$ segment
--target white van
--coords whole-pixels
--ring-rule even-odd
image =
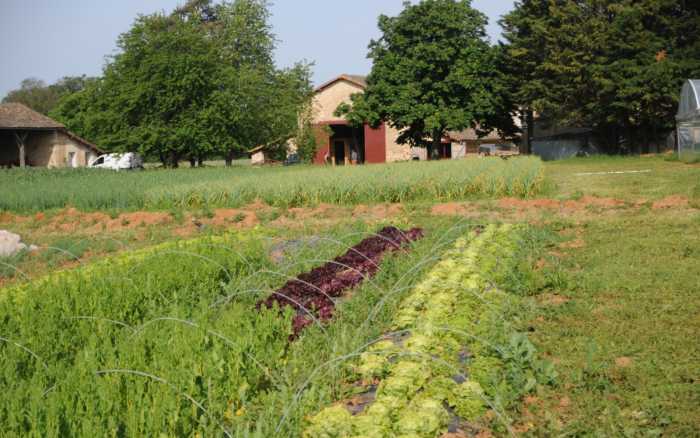
[[[138,154],[130,152],[128,153],[117,153],[101,155],[96,158],[89,163],[88,167],[93,168],[99,168],[115,170],[124,170],[143,169],[143,158]]]

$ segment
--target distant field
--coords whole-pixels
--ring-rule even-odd
[[[161,170],[150,170],[142,172],[117,172],[86,169],[44,170],[14,170],[0,172],[0,210],[24,212],[71,206],[84,210],[111,209],[154,209],[220,207],[238,207],[259,199],[272,206],[280,207],[313,205],[321,202],[341,205],[380,202],[402,202],[418,200],[447,201],[484,197],[511,196],[525,197],[537,194],[543,186],[544,173],[542,162],[538,158],[525,157],[506,161],[499,158],[394,164],[337,168],[300,166],[288,168],[253,168],[249,167]]]

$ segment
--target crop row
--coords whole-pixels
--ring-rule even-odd
[[[35,211],[71,206],[84,210],[107,209],[156,209],[238,207],[259,200],[273,206],[281,207],[314,205],[319,203],[350,204],[385,202],[403,202],[421,200],[448,201],[480,197],[503,196],[533,196],[543,188],[543,167],[539,158],[523,157],[506,160],[496,158],[453,160],[434,162],[418,162],[339,168],[302,166],[290,168],[224,168],[161,170],[127,173],[117,173],[88,169],[52,170],[13,170],[0,172],[0,210],[17,211]]]
[[[293,336],[297,336],[306,327],[317,321],[325,322],[331,319],[335,310],[336,301],[346,292],[374,276],[379,270],[379,266],[385,253],[399,250],[423,236],[422,230],[415,228],[405,232],[395,227],[385,227],[376,234],[348,249],[345,254],[289,281],[265,300],[259,303],[258,307],[263,306],[270,309],[276,306],[282,309],[289,307],[295,310],[293,322]]]
[[[281,238],[264,229],[162,245],[152,249],[133,252],[6,289],[0,293],[0,416],[3,433],[9,436],[195,436],[298,436],[303,416],[314,411],[331,396],[338,369],[303,386],[309,372],[333,356],[377,335],[391,306],[377,310],[371,324],[359,324],[397,279],[411,280],[416,262],[427,254],[436,237],[420,245],[421,251],[396,251],[394,256],[385,255],[372,281],[361,283],[354,294],[338,304],[332,324],[309,327],[295,343],[289,344],[294,314],[293,309],[256,309],[256,304],[288,279],[342,253],[372,232],[363,224],[341,229],[328,238],[314,236],[304,244],[294,236],[286,236],[283,262],[269,256]],[[277,427],[287,406],[295,406],[282,426]],[[300,386],[307,391],[297,400],[295,394]]]
[[[0,301],[0,387],[3,393],[0,405],[3,433],[14,436],[117,436],[128,435],[155,436],[166,430],[170,434],[200,429],[221,434],[227,407],[235,411],[231,396],[269,381],[269,370],[286,347],[291,325],[289,316],[281,317],[275,312],[260,312],[250,316],[254,301],[232,303],[221,311],[212,312],[209,307],[223,295],[222,285],[234,278],[249,276],[269,263],[259,243],[249,236],[231,235],[220,238],[208,238],[192,242],[163,245],[155,249],[117,257],[77,270],[65,272],[3,291]],[[206,400],[207,406],[197,407],[194,401]]]
[[[510,430],[511,423],[506,414],[508,407],[524,394],[532,390],[538,381],[549,382],[555,376],[551,366],[538,360],[526,336],[517,332],[509,317],[517,314],[520,304],[518,297],[499,289],[496,285],[506,283],[516,264],[517,241],[518,231],[508,224],[474,231],[468,239],[462,237],[402,303],[394,319],[393,331],[362,354],[354,370],[365,400],[370,400],[360,412],[351,412],[345,404],[341,403],[325,409],[312,418],[304,436],[309,438],[332,437],[435,437],[447,431],[467,430],[476,427],[488,411],[492,411],[496,420],[490,428]]]

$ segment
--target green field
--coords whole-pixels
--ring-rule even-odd
[[[30,212],[69,206],[84,210],[113,209],[146,209],[239,207],[259,199],[271,206],[292,207],[327,203],[344,205],[364,203],[391,202],[404,202],[420,200],[445,201],[497,196],[532,196],[540,191],[543,179],[543,164],[537,159],[528,157],[505,161],[497,158],[364,166],[340,168],[298,166],[287,168],[257,168],[247,167],[163,170],[118,173],[110,171],[86,169],[11,171],[0,172],[0,211]]]
[[[46,218],[18,217],[0,225],[37,241],[42,239],[80,254],[96,253],[82,266],[63,253],[49,252],[1,260],[8,276],[12,266],[38,270],[0,290],[0,420],[4,434],[15,436],[397,436],[440,437],[459,417],[462,432],[510,436],[695,436],[700,428],[700,349],[696,340],[700,327],[700,271],[700,167],[656,157],[598,158],[557,162],[485,160],[337,169],[312,168],[202,169],[124,174],[50,171],[0,174],[13,187],[48,187],[58,180],[74,188],[99,179],[127,178],[134,187],[179,180],[159,193],[135,190],[141,199],[111,205],[123,188],[91,198],[92,193],[46,205]],[[291,343],[291,314],[257,309],[256,302],[295,276],[343,253],[346,249],[387,224],[425,228],[425,238],[383,260],[378,274],[343,298],[331,322],[312,326]],[[261,179],[256,197],[270,205],[256,223],[236,229],[205,228],[184,240],[174,232],[176,224],[71,236],[46,226],[65,204],[79,205],[85,210],[203,208],[186,196],[204,193],[205,182],[193,183],[199,174],[213,184],[205,206],[229,206],[248,203],[214,195]],[[496,190],[465,191],[446,181],[484,181],[486,168],[498,170],[490,180],[512,181],[501,176],[545,172],[531,193]],[[329,183],[355,181],[357,194],[337,196],[314,182],[291,203],[284,201],[295,189],[281,189],[266,199],[259,194],[283,180],[308,180],[317,176]],[[356,216],[354,204],[390,201],[389,193],[403,193],[402,209],[378,216]],[[433,176],[442,184],[402,192],[397,184],[380,182],[402,173],[401,185]],[[286,205],[314,205],[321,202],[335,203],[337,211],[306,209],[286,217]],[[13,194],[11,213],[43,210]],[[359,416],[348,412],[374,385],[374,398]],[[432,211],[441,201],[460,201],[448,205],[461,206],[445,216]],[[386,188],[372,195],[372,183]]]

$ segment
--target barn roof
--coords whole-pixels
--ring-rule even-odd
[[[324,83],[318,87],[317,86],[316,92],[320,92],[329,87],[337,82],[342,81],[346,81],[358,86],[364,89],[367,87],[367,77],[360,75],[343,74],[329,81]]]
[[[64,125],[44,115],[39,113],[20,103],[5,103],[0,105],[0,129],[24,129],[33,130],[56,129],[65,129]]]
[[[69,137],[99,153],[105,152],[94,144],[82,138],[66,129],[64,125],[48,117],[43,115],[20,103],[5,103],[0,105],[0,130],[24,130],[37,131],[56,130],[62,132]]]

